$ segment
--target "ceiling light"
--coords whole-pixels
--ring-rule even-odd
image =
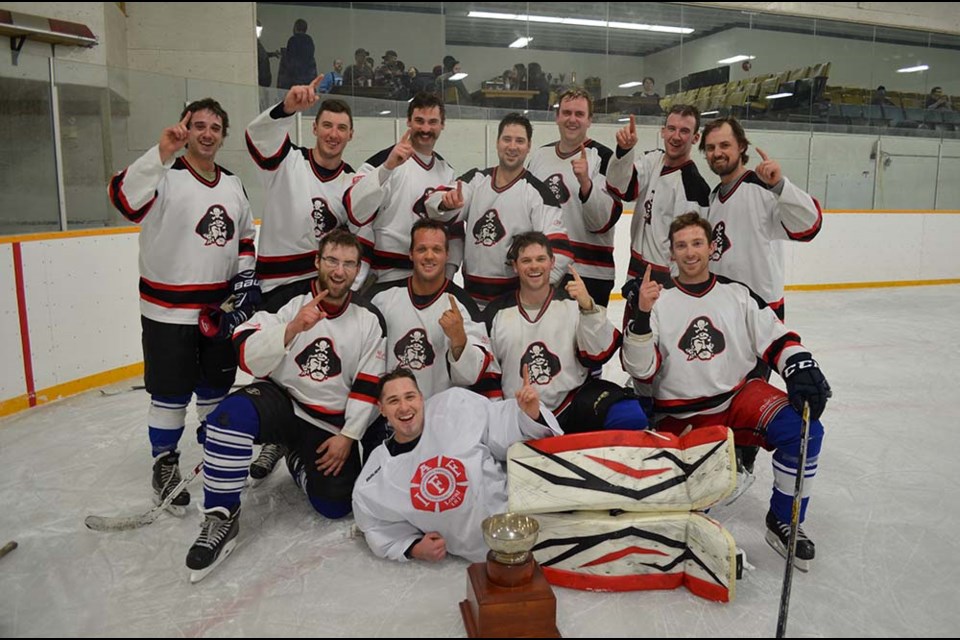
[[[929,69],[929,65],[918,65],[918,66],[902,68],[897,70],[898,73],[905,73],[920,72],[925,71]]]
[[[793,92],[784,92],[782,93],[777,93],[765,96],[769,100],[793,96]]]
[[[263,30],[263,27],[260,25],[257,25],[256,28],[256,35],[258,39],[261,35]]]
[[[629,117],[623,117],[625,118],[620,118],[616,121],[621,122],[627,122],[629,121]]]
[[[547,16],[478,11],[470,11],[467,17],[529,22],[605,28],[679,34],[688,35],[694,32],[693,28],[643,24],[576,18],[566,18]]]
[[[739,54],[732,57],[723,59],[717,61],[717,64],[732,64],[743,61],[755,59],[757,57],[743,54]]]
[[[532,37],[519,37],[513,42],[509,45],[509,48],[523,48],[527,46],[533,39]]]
[[[449,81],[456,81],[461,80],[467,77],[468,73],[461,72],[453,74],[454,75],[450,76]]]
[[[379,115],[390,115],[392,111],[388,110],[384,110],[380,112]]]
[[[710,111],[705,111],[700,114],[702,116],[714,115],[719,114],[719,110],[712,110]]]
[[[619,88],[634,88],[632,87],[642,86],[643,83],[639,81],[632,81],[630,82],[624,83],[619,85]]]

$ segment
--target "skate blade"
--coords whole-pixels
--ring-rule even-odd
[[[226,543],[223,550],[216,560],[207,568],[198,570],[191,570],[191,572],[189,580],[192,585],[202,580],[231,554],[236,546],[237,540],[235,538]]]
[[[768,530],[766,534],[765,539],[772,548],[786,560],[787,554],[786,549],[776,534]],[[794,559],[794,567],[800,571],[805,573],[809,571],[811,561],[809,560],[799,558],[795,556]]]

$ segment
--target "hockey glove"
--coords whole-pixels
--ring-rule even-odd
[[[201,333],[205,336],[214,340],[227,340],[231,338],[234,330],[249,319],[254,313],[252,308],[225,311],[221,306],[208,305],[201,310],[198,322]]]
[[[262,295],[260,285],[253,270],[246,270],[238,273],[231,279],[228,286],[233,308],[237,310],[246,309],[252,315],[253,310],[262,303]]]
[[[787,391],[790,403],[798,413],[802,413],[803,401],[809,402],[811,420],[815,420],[820,417],[824,409],[828,398],[832,396],[831,388],[819,368],[818,364],[809,352],[801,352],[789,357],[783,370],[782,375],[787,387]]]

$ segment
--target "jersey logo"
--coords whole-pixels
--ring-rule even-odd
[[[648,198],[644,201],[643,208],[644,214],[643,223],[648,226],[651,224],[653,205],[654,198],[655,194],[655,190],[651,190]]]
[[[424,329],[418,327],[410,330],[394,345],[394,354],[398,361],[398,365],[415,371],[421,370],[435,363],[435,352]]]
[[[709,318],[704,315],[693,320],[681,338],[678,346],[687,355],[687,361],[695,360],[708,361],[725,350],[725,339],[721,331],[714,326]]]
[[[195,229],[196,233],[204,239],[204,246],[214,245],[222,248],[235,236],[235,225],[223,205],[215,204],[210,207],[199,221]]]
[[[565,204],[570,198],[570,192],[565,183],[561,173],[551,174],[544,182],[561,205]]]
[[[296,356],[295,361],[300,368],[300,377],[308,377],[317,382],[321,382],[340,375],[342,368],[342,362],[335,350],[333,343],[329,338],[320,337],[305,348]]]
[[[561,366],[560,359],[548,349],[543,342],[536,342],[529,345],[520,360],[520,374],[522,378],[523,365],[527,365],[531,384],[546,385],[561,372]]]
[[[468,479],[465,467],[458,459],[440,456],[426,460],[420,463],[410,482],[411,505],[417,510],[437,513],[457,508],[463,504],[468,487]]]
[[[314,223],[314,235],[316,239],[320,239],[338,226],[338,222],[325,199],[317,197],[312,199],[312,216]]]
[[[722,258],[723,254],[731,248],[732,244],[725,232],[725,223],[721,221],[714,226],[712,237],[712,242],[715,244],[715,248],[711,254],[710,261],[718,261]]]
[[[430,187],[425,189],[421,198],[415,201],[413,208],[414,214],[423,219],[428,217],[425,205],[425,201],[432,193],[436,191],[436,188]]]
[[[491,209],[484,213],[475,224],[472,231],[476,243],[487,247],[491,247],[495,245],[506,236],[506,231],[499,218],[499,215],[496,209]]]

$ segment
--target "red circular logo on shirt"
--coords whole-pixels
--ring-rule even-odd
[[[410,493],[412,506],[418,510],[440,512],[457,508],[463,503],[468,486],[468,482],[465,467],[459,460],[442,456],[438,456],[420,463],[411,480]]]

